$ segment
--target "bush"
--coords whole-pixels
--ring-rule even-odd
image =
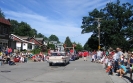
[[[37,54],[41,52],[41,49],[40,48],[36,48],[31,51],[33,54]]]

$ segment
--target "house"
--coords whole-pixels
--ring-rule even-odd
[[[33,42],[28,41],[28,36],[27,38],[25,37],[18,36],[13,34],[10,35],[11,43],[11,48],[13,49],[20,50],[18,51],[23,50],[33,50],[35,46],[35,43]]]
[[[10,46],[10,42],[8,41],[10,41],[9,37],[10,31],[10,27],[11,25],[9,20],[2,18],[0,18],[0,49],[5,48],[8,46],[9,48]]]
[[[25,36],[19,36],[12,34],[10,36],[11,41],[12,39],[11,44],[11,48],[21,51],[19,50],[29,50],[29,51],[34,49],[38,47],[41,47],[42,51],[45,51],[46,49],[46,45],[44,45],[44,39],[42,38],[37,38]]]
[[[35,43],[35,48],[40,47],[41,47],[41,50],[44,51],[47,49],[46,42],[45,43],[44,38],[39,38],[31,37],[30,39],[29,37],[29,42],[31,42]]]

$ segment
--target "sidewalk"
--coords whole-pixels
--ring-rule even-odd
[[[121,78],[119,76],[113,75],[109,75],[110,78],[114,83],[133,83],[133,81],[131,82],[130,82],[129,77],[129,75],[127,75]]]
[[[128,72],[125,76],[124,74],[124,77],[121,78],[115,74],[113,75],[108,75],[113,82],[114,83],[129,83],[133,83],[133,81],[131,82],[130,81],[130,74]],[[103,65],[102,64],[102,66],[103,66]],[[105,73],[106,73],[106,72],[105,71]]]

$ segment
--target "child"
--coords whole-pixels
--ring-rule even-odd
[[[104,65],[105,63],[105,70],[107,68],[108,64],[108,56],[105,56]]]
[[[111,71],[112,67],[112,63],[111,59],[108,59],[106,71],[106,73],[109,73]]]
[[[94,62],[95,60],[95,55],[93,53],[92,57],[92,61],[90,62]]]
[[[110,56],[109,54],[108,59],[108,63],[107,61],[108,66],[106,70],[106,72],[110,73],[108,74],[113,74],[114,70],[113,72],[113,63],[114,61],[111,54]]]
[[[122,63],[121,65],[121,62],[119,62],[119,69],[117,71],[118,74],[119,72],[120,76],[121,77],[127,73],[126,65],[125,67]]]

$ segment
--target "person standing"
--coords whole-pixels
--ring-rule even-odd
[[[121,49],[119,48],[115,49],[117,50],[117,58],[120,62],[121,61],[123,60],[121,58],[123,53]]]
[[[132,77],[133,65],[133,53],[132,53],[128,61],[128,62],[130,65],[130,78],[132,81]]]
[[[99,49],[97,52],[97,61],[99,64],[102,56],[102,53]]]
[[[87,61],[88,52],[86,51],[84,51],[83,54],[84,61]]]

